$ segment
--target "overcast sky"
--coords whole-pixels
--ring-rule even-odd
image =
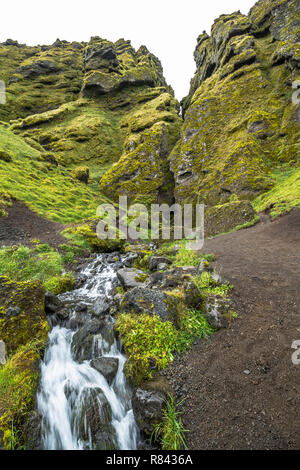
[[[10,38],[29,45],[46,44],[52,44],[57,38],[72,41],[88,41],[91,36],[97,36],[114,41],[120,38],[130,39],[135,48],[144,45],[161,60],[164,70],[164,74],[169,84],[174,88],[176,96],[179,100],[188,93],[190,80],[195,73],[195,65],[193,57],[197,36],[204,30],[210,32],[213,21],[221,14],[239,10],[243,13],[247,13],[256,0],[179,0],[40,0],[10,0],[1,2],[1,20],[0,43]]]

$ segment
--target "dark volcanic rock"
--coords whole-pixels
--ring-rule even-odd
[[[147,435],[151,435],[153,431],[153,426],[161,421],[162,417],[162,413],[165,401],[165,396],[162,392],[156,391],[149,391],[138,388],[135,392],[132,400],[132,404],[135,417],[138,425],[140,429],[143,433]]]
[[[90,365],[103,375],[106,379],[110,386],[112,382],[116,375],[118,370],[118,366],[119,362],[117,358],[109,357],[100,357],[102,358],[93,359],[90,364]]]

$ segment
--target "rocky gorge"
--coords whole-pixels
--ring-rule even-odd
[[[6,105],[0,105],[0,447],[8,449],[91,449],[95,450],[178,449],[186,447],[186,428],[181,401],[187,393],[192,379],[185,378],[182,366],[194,349],[229,336],[240,316],[240,305],[235,298],[235,276],[225,277],[214,251],[216,247],[222,252],[237,231],[257,230],[297,212],[300,202],[299,140],[300,132],[300,105],[295,95],[300,79],[300,0],[258,0],[247,16],[237,12],[216,18],[210,34],[200,33],[194,54],[197,70],[191,81],[189,94],[179,103],[164,77],[161,62],[143,45],[136,51],[128,40],[110,41],[97,36],[86,42],[69,42],[57,39],[53,44],[30,47],[10,39],[0,45],[0,78],[6,85]],[[117,209],[118,196],[127,196],[129,204],[205,204],[205,236],[213,251],[190,251],[185,240],[101,240],[96,235],[96,208],[103,203],[110,203]],[[198,383],[205,381],[205,372]]]

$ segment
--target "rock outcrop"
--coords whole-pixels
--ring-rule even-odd
[[[194,56],[198,70],[192,80],[189,95],[181,102],[185,118],[180,139],[170,156],[170,163],[175,179],[175,195],[177,202],[186,203],[204,202],[207,207],[219,206],[237,200],[252,200],[272,187],[274,182],[270,175],[276,166],[288,163],[295,166],[299,149],[299,124],[297,120],[300,106],[292,103],[292,83],[299,78],[299,22],[300,1],[295,0],[278,1],[259,0],[246,17],[239,12],[220,16],[213,25],[210,36],[205,32],[199,36]],[[239,219],[243,219],[241,211]]]

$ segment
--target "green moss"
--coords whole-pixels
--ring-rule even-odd
[[[26,419],[34,404],[34,400],[38,383],[40,354],[45,345],[45,341],[38,341],[34,340],[21,347],[17,351],[0,370],[0,407],[1,411],[0,424],[0,441],[2,440],[6,450],[20,449],[24,448],[24,437],[22,431],[22,426]]]
[[[45,280],[44,286],[46,290],[56,295],[69,291],[73,289],[75,284],[75,280],[73,274],[71,273],[67,273],[61,276],[57,276],[50,278],[46,281]]]
[[[161,322],[159,316],[124,314],[118,316],[116,324],[116,330],[120,333],[128,360],[124,367],[124,371],[128,379],[138,386],[144,379],[152,378],[153,374],[151,367],[151,361],[159,369],[165,368],[173,359],[172,351],[176,348],[177,333],[173,325],[169,322]]]
[[[96,226],[100,219],[92,218],[83,223],[66,229],[61,233],[72,243],[77,246],[98,252],[110,252],[122,250],[125,244],[125,240],[119,238],[111,239],[102,239],[98,238],[96,230]],[[118,236],[118,230],[115,235]]]
[[[100,187],[103,192],[113,199],[117,199],[119,195],[127,195],[130,202],[141,203],[148,205],[162,199],[171,201],[173,188],[173,178],[170,172],[166,157],[177,140],[181,121],[177,112],[177,102],[168,94],[163,94],[144,105],[121,120],[121,126],[127,130],[127,135],[124,145],[124,151],[121,157],[101,179]]]
[[[76,179],[86,184],[88,184],[89,176],[89,168],[86,166],[76,167],[72,172],[72,176]]]
[[[267,210],[272,218],[275,218],[287,212],[300,205],[300,168],[290,168],[286,166],[277,169],[273,174],[274,178],[276,182],[272,190],[257,198],[252,204],[257,212],[261,212]]]
[[[39,281],[34,281],[16,282],[7,277],[0,277],[0,337],[5,342],[9,354],[13,353],[19,347],[25,344],[33,338],[37,340],[46,341],[48,334],[48,325],[44,309],[44,289]]]

